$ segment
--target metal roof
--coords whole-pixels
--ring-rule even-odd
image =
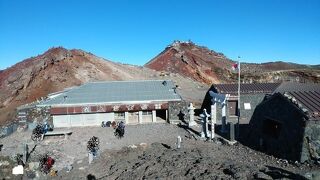
[[[320,91],[320,84],[318,83],[307,83],[289,82],[284,82],[274,91],[277,92],[283,93],[286,92],[303,91]]]
[[[308,110],[308,114],[311,119],[320,120],[320,90],[318,91],[298,91],[288,92],[288,94],[295,98],[296,101],[302,105],[302,107],[307,109]]]
[[[240,84],[240,92],[241,94],[258,93],[271,93],[282,83],[255,83],[253,84]],[[225,94],[237,94],[238,92],[238,84],[214,84],[216,85],[212,85],[217,89],[218,93]]]
[[[58,96],[43,102],[37,106],[61,106],[91,104],[107,104],[126,103],[130,103],[158,101],[177,101],[181,100],[181,96],[177,94],[175,90],[175,86],[172,81],[168,80],[143,80],[139,81],[119,81],[97,82],[91,82],[70,90]]]

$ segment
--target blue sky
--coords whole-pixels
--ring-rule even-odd
[[[197,44],[206,46],[210,49],[224,53],[228,58],[235,59],[239,54],[245,62],[261,62],[281,60],[305,64],[320,64],[320,0],[312,0],[203,0],[199,1],[193,0],[160,0],[156,1],[144,0],[123,0],[105,1],[93,0],[89,1],[73,0],[56,0],[52,1],[36,0],[21,1],[9,0],[0,0],[0,69],[3,69],[31,56],[35,56],[44,52],[50,47],[59,46],[82,49],[104,58],[124,63],[142,65],[162,51],[166,46],[176,40],[191,40]]]

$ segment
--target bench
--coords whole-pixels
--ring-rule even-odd
[[[60,135],[64,135],[66,141],[67,137],[67,135],[73,134],[72,133],[72,131],[70,130],[55,130],[53,131],[49,131],[43,134],[42,135],[41,140],[45,139],[44,138],[44,136],[51,136]]]

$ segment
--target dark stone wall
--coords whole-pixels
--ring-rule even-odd
[[[190,103],[186,101],[178,101],[176,102],[169,102],[168,115],[168,119],[170,123],[176,124],[182,121],[188,122],[189,120],[189,118],[188,107]]]
[[[4,138],[4,137],[8,136],[17,130],[18,126],[18,123],[17,122],[13,122],[13,123],[8,124],[4,126],[0,127],[0,138]]]
[[[26,114],[26,123],[28,127],[28,129],[32,130],[33,129],[36,127],[36,124],[41,123],[48,122],[49,125],[53,125],[53,120],[50,114],[50,107],[41,107],[32,106],[17,110],[17,117],[19,113],[19,111],[25,112]],[[19,119],[19,117],[18,117],[18,121]]]
[[[253,114],[256,107],[257,106],[263,101],[265,94],[244,94],[246,95],[241,95],[240,104],[240,115],[241,119],[244,119],[248,121],[250,120]],[[244,107],[244,103],[249,103],[251,104],[251,108],[250,110],[246,110]]]
[[[320,122],[318,121],[307,121],[304,134],[302,151],[301,156],[301,162],[304,162],[309,160],[318,161],[320,160]]]
[[[301,154],[303,141],[305,123],[306,117],[301,110],[292,103],[286,98],[280,94],[276,94],[274,95],[257,106],[255,110],[249,125],[250,130],[247,138],[249,143],[254,147],[262,151],[276,156],[282,158],[292,160],[296,160],[300,161]],[[270,131],[270,120],[277,123],[276,130]]]

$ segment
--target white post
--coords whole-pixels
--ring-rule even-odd
[[[201,136],[201,138],[207,138],[208,136],[208,117],[209,117],[211,116],[207,113],[206,109],[204,109],[202,114],[199,116],[202,117],[202,122],[201,120],[202,125]]]
[[[206,116],[205,121],[205,135],[207,139],[209,136],[208,122],[208,116]]]
[[[201,137],[201,138],[205,138],[205,118],[203,114],[199,115],[202,117],[201,122],[201,126],[202,124],[201,129],[201,135],[200,133]]]
[[[139,111],[138,116],[138,123],[141,124],[142,122],[142,111]]]
[[[156,118],[156,110],[152,110],[152,122],[156,122],[157,121]]]
[[[226,103],[222,103],[222,121],[221,132],[224,133],[226,132],[226,127],[225,129],[226,125]]]
[[[181,147],[181,137],[179,135],[177,138],[177,148],[180,149]]]
[[[207,113],[206,109],[204,109],[202,114],[199,116],[202,117],[202,129],[201,136],[202,138],[206,137],[206,138],[210,137],[208,135],[208,117],[209,117],[211,116]]]
[[[128,124],[129,120],[128,121],[129,116],[128,112],[125,112],[125,124]]]
[[[93,154],[94,153],[90,152],[88,153],[89,163],[90,164],[91,164],[93,160]]]
[[[168,110],[166,110],[166,114],[164,115],[166,115],[166,119],[165,119],[167,123],[168,121]]]
[[[190,127],[196,125],[196,122],[194,120],[194,109],[196,108],[194,108],[192,103],[191,102],[188,108],[189,112],[189,119],[190,117],[188,125]]]
[[[214,103],[214,105],[211,105],[211,140],[214,139],[215,129],[216,120],[217,116],[216,113],[217,115],[217,110],[216,106],[217,106],[216,104],[218,103]]]

